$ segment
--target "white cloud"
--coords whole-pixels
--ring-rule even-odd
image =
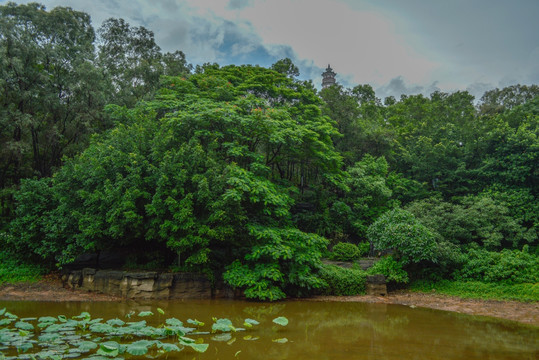
[[[164,51],[182,50],[192,63],[217,62],[222,64],[245,63],[268,65],[280,58],[289,57],[299,66],[303,78],[310,78],[319,86],[320,74],[329,62],[338,75],[338,81],[347,87],[368,83],[382,92],[401,91],[409,93],[415,89],[422,93],[437,88],[446,91],[469,88],[478,91],[489,84],[503,86],[518,82],[527,84],[539,82],[539,24],[536,20],[539,6],[536,0],[517,0],[514,5],[502,0],[452,0],[448,2],[414,0],[219,0],[41,0],[49,10],[59,5],[90,13],[95,28],[99,27],[102,21],[110,17],[121,17],[134,26],[143,26],[155,32],[157,42]]]

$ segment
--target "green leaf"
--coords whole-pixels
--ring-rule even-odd
[[[0,319],[0,326],[3,326],[8,325],[14,321],[14,319],[4,318],[5,319]]]
[[[160,314],[164,315],[165,313],[166,312],[162,309],[158,307],[157,310]]]
[[[209,344],[199,344],[193,343],[188,345],[196,351],[200,353],[203,353],[208,350]]]
[[[25,352],[32,348],[33,348],[33,344],[30,342],[23,342],[23,343],[17,346],[17,351],[20,352]]]
[[[86,312],[81,312],[81,314],[76,316],[71,317],[74,319],[89,320],[91,317],[90,313]]]
[[[6,313],[6,308],[2,308],[4,309],[0,309],[0,316],[4,315],[5,311]]]
[[[253,319],[248,318],[246,319],[245,320],[243,325],[249,328],[253,326],[253,325],[257,325],[261,324],[257,321]]]
[[[92,341],[83,341],[79,343],[78,342],[78,347],[79,351],[84,352],[88,352],[92,350],[97,348],[98,346],[99,345]]]
[[[32,324],[21,321],[14,323],[14,325],[15,327],[20,329],[30,331],[34,330],[34,326]]]
[[[127,345],[126,351],[130,354],[133,355],[138,356],[146,354],[148,352],[148,348],[154,344],[152,341],[144,340],[140,340]]]
[[[221,334],[217,334],[211,337],[211,340],[221,342],[226,342],[230,340],[231,340],[232,336],[231,333],[219,333]]]
[[[154,313],[150,311],[142,311],[137,315],[140,317],[145,317],[154,315]]]
[[[215,323],[212,326],[212,332],[221,331],[221,332],[225,332],[236,331],[236,330],[232,323],[229,319],[224,318],[222,319],[217,319]]]
[[[170,318],[165,321],[166,323],[167,324],[171,326],[183,326],[183,322],[175,318]]]
[[[114,341],[110,341],[105,343],[101,343],[97,352],[98,355],[102,355],[110,357],[116,357],[119,353],[120,349],[120,345],[116,342]]]
[[[283,344],[288,342],[288,339],[286,338],[278,338],[280,339],[275,339],[271,341],[273,342]]]
[[[289,321],[288,320],[286,317],[278,317],[272,320],[276,324],[283,326],[287,326]]]
[[[159,345],[158,343],[158,348],[162,349],[164,352],[179,351],[180,351],[180,349],[177,345],[169,343],[160,343]]]
[[[106,324],[113,326],[122,326],[126,323],[125,322],[117,318],[113,319],[111,319],[107,321],[106,320]]]
[[[199,321],[195,319],[189,319],[188,318],[187,323],[192,324],[196,326],[204,326],[204,322]]]

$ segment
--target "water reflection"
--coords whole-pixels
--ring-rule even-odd
[[[168,359],[292,359],[296,360],[351,359],[539,359],[539,328],[522,326],[516,323],[474,317],[427,309],[411,309],[404,306],[380,304],[312,302],[296,301],[271,304],[221,300],[191,301],[113,302],[98,303],[82,302],[52,303],[48,302],[0,302],[0,308],[6,307],[12,312],[22,317],[64,314],[69,317],[88,311],[93,317],[112,318],[123,318],[131,312],[153,311],[155,315],[144,319],[154,326],[164,322],[166,318],[175,317],[183,321],[191,318],[206,322],[205,331],[210,329],[213,318],[228,318],[240,327],[245,318],[253,318],[261,323],[256,329],[232,334],[228,337],[200,336],[211,346],[205,354],[199,354],[189,351],[169,354]],[[270,322],[277,316],[285,316],[291,321],[287,327],[281,327]],[[271,341],[287,337],[289,342],[282,344]],[[164,316],[157,312],[158,307],[166,311]]]

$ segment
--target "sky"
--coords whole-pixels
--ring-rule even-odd
[[[379,98],[420,93],[427,95],[437,90],[448,92],[467,90],[479,99],[486,90],[517,84],[539,84],[539,0],[533,0],[72,0],[41,0],[48,10],[58,6],[66,6],[91,14],[93,25],[96,29],[109,17],[122,18],[134,26],[144,26],[154,32],[156,41],[163,51],[182,50],[190,63],[248,64],[268,66],[287,56],[299,67],[301,79],[310,79],[320,88],[322,73],[329,63],[337,75],[337,81],[344,86],[351,88],[359,84],[371,84]],[[32,1],[14,1],[21,4]]]

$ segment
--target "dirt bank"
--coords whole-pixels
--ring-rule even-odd
[[[422,307],[455,312],[473,315],[479,315],[499,318],[516,321],[522,323],[539,326],[539,303],[529,303],[514,301],[480,300],[478,299],[466,299],[430,293],[417,293],[405,291],[391,292],[388,297],[360,296],[321,296],[311,299],[314,301],[328,301],[361,302],[399,304],[414,307]]]
[[[317,301],[365,302],[374,303],[400,304],[409,306],[430,308],[467,314],[488,316],[511,320],[539,327],[539,303],[528,303],[513,301],[473,300],[428,293],[417,293],[400,291],[392,293],[387,297],[361,296],[321,296],[315,297],[309,300]],[[32,283],[6,284],[0,285],[0,300],[32,300],[55,301],[122,301],[118,297],[81,291],[75,291],[63,288],[59,277],[55,275],[50,275],[38,282]]]

